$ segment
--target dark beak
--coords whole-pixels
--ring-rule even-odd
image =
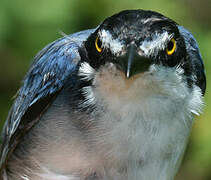
[[[125,73],[126,78],[130,78],[130,77],[139,73],[142,73],[148,70],[150,65],[152,62],[152,60],[146,57],[142,56],[137,53],[137,49],[135,45],[133,44],[131,44],[128,49],[126,54],[117,58],[117,62],[116,60],[117,66],[118,68]]]

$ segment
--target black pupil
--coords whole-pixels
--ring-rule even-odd
[[[99,40],[101,39],[98,39],[97,44],[100,49],[102,45],[102,42]]]
[[[171,40],[168,44],[168,50],[171,51],[173,49],[174,45],[174,44]]]

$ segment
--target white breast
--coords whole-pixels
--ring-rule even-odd
[[[99,149],[107,160],[107,173],[113,168],[120,169],[127,169],[127,171],[123,171],[125,179],[136,180],[168,180],[173,179],[180,163],[181,158],[183,154],[192,124],[192,113],[199,114],[202,104],[202,97],[200,89],[196,86],[190,91],[183,79],[183,71],[179,68],[166,68],[152,65],[149,72],[142,74],[126,80],[122,74],[116,70],[110,63],[107,67],[100,70],[95,77],[94,84],[94,88],[83,89],[87,95],[89,103],[97,104],[105,109],[101,118],[99,121],[98,134],[96,134],[96,138],[99,145]]]

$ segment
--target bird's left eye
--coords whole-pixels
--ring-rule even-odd
[[[100,53],[102,52],[102,43],[100,39],[99,38],[98,36],[95,41],[95,46],[97,51]]]
[[[174,38],[172,38],[169,42],[167,46],[166,53],[169,55],[171,55],[175,52],[176,48],[176,42]]]

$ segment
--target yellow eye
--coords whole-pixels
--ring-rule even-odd
[[[102,51],[102,43],[99,39],[99,37],[97,37],[95,41],[95,46],[98,52],[101,53]]]
[[[176,42],[174,38],[172,38],[169,42],[167,46],[166,53],[169,55],[171,55],[175,52],[176,48]]]

